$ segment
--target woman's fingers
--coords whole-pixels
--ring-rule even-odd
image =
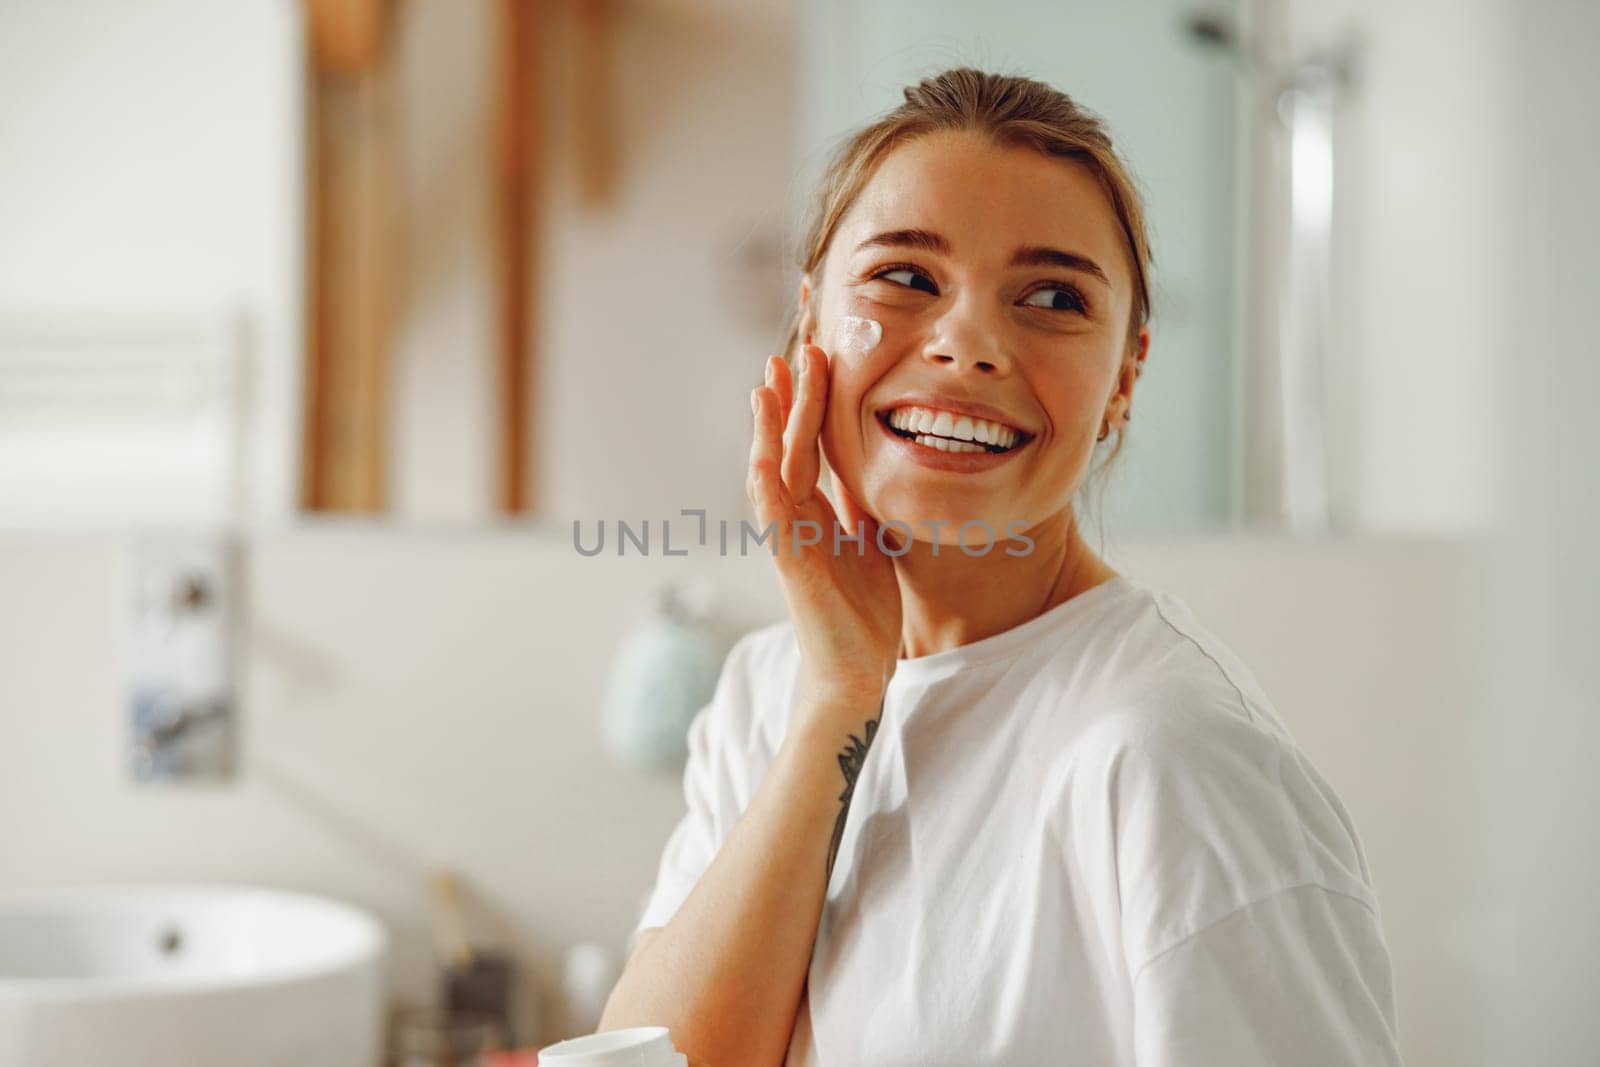
[[[820,464],[819,438],[826,406],[829,367],[826,354],[817,346],[809,345],[801,349],[802,363],[798,393],[784,434],[782,468],[783,479],[793,500],[798,503],[808,500],[816,485]]]
[[[777,398],[769,387],[762,386],[752,390],[754,428],[747,479],[747,495],[754,506],[759,527],[763,529],[776,521],[782,534],[790,506],[781,475],[782,455],[782,437],[777,415]]]
[[[809,501],[816,488],[820,467],[820,432],[826,408],[828,384],[827,355],[813,345],[801,349],[799,383],[792,382],[788,365],[778,356],[769,357],[765,365],[764,384],[751,392],[754,424],[746,489],[762,529],[773,525],[780,540],[788,536],[797,506]]]
[[[768,358],[766,384],[773,389],[778,398],[779,405],[780,425],[787,425],[792,406],[794,389],[789,364],[781,355],[775,355]]]

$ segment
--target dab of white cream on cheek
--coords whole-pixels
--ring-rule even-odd
[[[845,315],[842,320],[835,351],[849,362],[859,362],[879,344],[882,338],[882,327],[879,321],[850,315]]]

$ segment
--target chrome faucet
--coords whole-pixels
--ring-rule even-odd
[[[236,547],[228,537],[151,538],[139,542],[134,555],[131,633],[131,768],[135,780],[227,779],[234,771],[233,614],[237,598],[234,586]]]
[[[175,708],[162,707],[158,701],[136,697],[134,712],[133,760],[135,777],[142,780],[194,777],[228,777],[232,770],[230,706],[223,702]]]

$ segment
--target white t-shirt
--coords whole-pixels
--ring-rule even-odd
[[[900,661],[856,785],[822,914],[786,1067],[926,1067],[987,1064],[1176,1067],[1399,1064],[1390,960],[1364,852],[1345,806],[1295,743],[1247,668],[1172,595],[1121,574],[1008,631],[947,651]],[[636,929],[664,926],[677,911],[751,799],[785,734],[800,664],[791,622],[786,620],[746,634],[729,653],[713,699],[691,723],[684,787],[688,811],[665,845],[655,886]]]

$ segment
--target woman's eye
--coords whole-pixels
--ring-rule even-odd
[[[1041,307],[1054,310],[1064,310],[1085,313],[1087,308],[1081,293],[1071,286],[1059,285],[1050,285],[1034,291],[1024,301],[1028,306]],[[1046,302],[1040,303],[1034,302],[1034,298],[1043,295],[1051,298]]]
[[[906,267],[891,267],[877,273],[872,277],[894,280],[896,284],[914,288],[924,287],[924,291],[937,295],[937,288],[926,275],[912,268]],[[897,281],[894,276],[904,276],[908,281]],[[920,281],[921,287],[913,284]]]

